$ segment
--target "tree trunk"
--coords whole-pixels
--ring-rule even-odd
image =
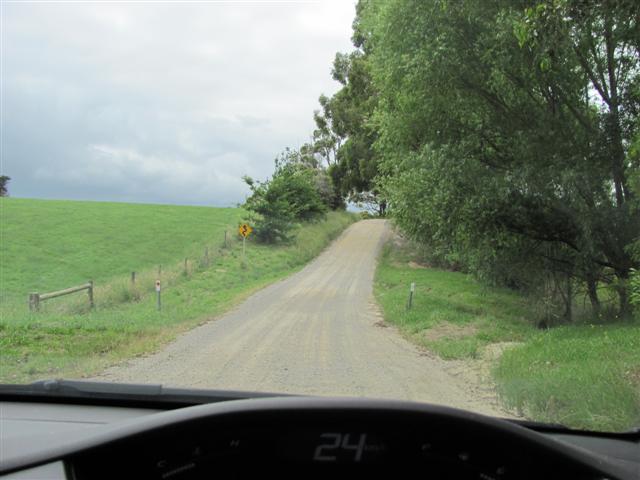
[[[565,312],[564,316],[567,323],[571,323],[573,318],[572,317],[573,309],[572,311],[573,297],[572,279],[571,275],[567,274],[566,279],[566,289]]]
[[[622,130],[619,109],[620,100],[618,94],[618,89],[616,73],[617,66],[615,56],[615,50],[616,46],[613,37],[613,20],[608,14],[605,20],[605,42],[607,62],[607,70],[609,87],[608,91],[609,95],[608,104],[609,108],[608,129],[608,133],[611,143],[610,147],[611,151],[612,173],[614,184],[617,205],[620,209],[625,201],[625,197],[628,193],[626,183],[624,168],[624,161],[625,157],[622,139]]]
[[[597,290],[597,281],[594,277],[589,276],[586,281],[588,294],[591,304],[594,315],[598,318],[600,318],[601,312],[601,306],[598,295]]]
[[[382,217],[384,217],[386,212],[386,205],[387,207],[386,201],[381,201],[379,204],[379,215]]]
[[[615,272],[618,279],[618,285],[616,288],[619,298],[619,317],[623,319],[631,316],[631,306],[628,291],[628,286],[629,274],[626,270],[622,272]]]

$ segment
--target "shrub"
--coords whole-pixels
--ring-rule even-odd
[[[267,243],[286,242],[290,240],[290,232],[296,222],[317,220],[325,215],[327,207],[320,194],[315,171],[303,165],[291,164],[285,164],[277,169],[272,179],[264,182],[258,182],[248,177],[244,177],[245,182],[251,187],[251,195],[245,203],[245,208],[258,216],[253,220],[256,239],[260,242]]]

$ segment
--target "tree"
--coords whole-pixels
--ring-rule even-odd
[[[290,238],[290,234],[293,228],[294,221],[294,217],[289,205],[286,200],[277,194],[276,189],[271,189],[270,181],[258,182],[247,176],[242,178],[249,186],[251,190],[251,195],[245,202],[244,207],[251,212],[258,215],[252,219],[255,226],[255,236],[258,242],[265,243],[289,242]]]
[[[9,195],[8,192],[8,184],[11,179],[10,177],[3,175],[1,176],[0,177],[0,197],[4,197]]]
[[[318,186],[316,170],[305,163],[305,157],[300,155],[299,151],[287,149],[276,159],[276,169],[271,179],[263,182],[258,182],[247,176],[243,178],[251,190],[251,194],[244,204],[245,208],[257,215],[254,220],[256,237],[260,242],[269,243],[285,242],[289,241],[296,222],[313,221],[318,219],[325,215],[327,207],[321,196]]]
[[[373,146],[376,136],[376,131],[371,122],[376,102],[376,96],[370,76],[366,55],[362,50],[358,49],[350,54],[338,53],[335,58],[332,73],[333,79],[342,84],[342,88],[330,98],[320,96],[322,111],[313,113],[318,129],[314,132],[314,142],[318,145],[318,149],[327,160],[329,173],[342,197],[355,201],[363,195],[374,200],[383,213],[386,204],[372,181],[378,173],[378,162]]]
[[[634,262],[626,247],[638,236],[638,216],[633,214],[635,194],[631,190],[629,179],[634,167],[629,146],[637,132],[637,117],[640,106],[639,84],[640,33],[639,29],[640,7],[636,2],[626,0],[586,3],[575,0],[567,0],[562,2],[542,2],[534,7],[527,8],[517,31],[520,44],[529,48],[544,74],[545,83],[578,123],[577,127],[591,134],[593,140],[590,156],[596,160],[611,184],[614,195],[605,208],[588,204],[584,213],[602,229],[613,227],[613,231],[596,233],[594,240],[600,243],[607,266],[613,269],[616,275],[622,313],[628,310],[626,282]],[[570,89],[583,80],[583,89],[569,95]],[[609,221],[597,217],[603,213],[607,215]]]
[[[292,149],[287,147],[275,160],[276,172],[288,166],[300,170],[308,170],[313,179],[315,187],[325,205],[332,210],[344,209],[345,205],[339,192],[336,188],[329,174],[327,169],[323,168],[321,163],[318,159],[314,145],[306,143],[302,145],[299,150]]]
[[[640,233],[640,222],[629,180],[632,164],[629,147],[637,134],[638,86],[640,82],[638,4],[634,2],[583,2],[578,0],[510,1],[435,0],[430,2],[391,0],[384,2],[360,1],[354,36],[360,44],[377,100],[368,125],[375,129],[373,151],[378,161],[377,185],[389,201],[397,223],[414,238],[429,245],[443,261],[460,264],[484,279],[521,288],[532,288],[551,280],[555,294],[565,305],[565,317],[570,320],[575,281],[582,283],[596,311],[599,307],[597,283],[604,282],[616,288],[621,314],[629,314],[627,286],[631,269],[639,265],[627,249]]]
[[[631,207],[633,212],[636,216],[640,216],[640,131],[633,142],[629,149],[630,168],[629,181],[631,191],[635,194],[631,203]],[[637,316],[640,317],[640,269],[634,269],[630,278],[630,303],[636,307]],[[629,253],[633,256],[636,262],[640,263],[640,238],[637,238],[628,248]]]
[[[328,168],[336,164],[337,160],[337,152],[340,147],[342,141],[341,137],[335,133],[333,123],[333,115],[331,101],[327,96],[321,94],[319,101],[322,111],[318,110],[314,111],[314,120],[316,127],[312,135],[313,141],[313,152],[318,154],[326,163]]]

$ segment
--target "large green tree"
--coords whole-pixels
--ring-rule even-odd
[[[638,86],[640,79],[639,5],[632,1],[583,2],[579,0],[517,1],[438,0],[426,1],[391,0],[384,2],[360,1],[355,27],[375,94],[374,112],[366,124],[374,127],[372,156],[377,157],[378,180],[400,226],[417,239],[429,244],[440,258],[463,265],[485,278],[518,286],[546,284],[549,278],[565,302],[567,319],[571,316],[571,298],[576,280],[583,285],[595,310],[599,310],[598,282],[606,282],[617,290],[621,314],[629,313],[627,286],[630,271],[637,263],[628,249],[640,232],[640,217],[628,179],[634,167],[629,148],[637,134]]]
[[[317,127],[314,133],[314,141],[318,151],[326,160],[334,183],[342,196],[351,200],[367,198],[378,205],[383,213],[385,202],[373,181],[378,172],[378,159],[372,146],[377,137],[377,131],[372,121],[377,99],[369,70],[370,66],[357,30],[356,19],[354,38],[356,50],[348,54],[342,53],[336,54],[332,71],[333,79],[342,85],[339,91],[330,98],[323,95],[320,99],[321,110],[315,112],[314,117]]]

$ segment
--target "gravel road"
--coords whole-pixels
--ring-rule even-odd
[[[394,328],[384,324],[372,294],[372,285],[377,256],[391,229],[384,220],[364,220],[351,226],[317,258],[298,273],[256,293],[234,310],[186,333],[157,353],[134,359],[108,369],[95,379],[106,381],[160,383],[173,386],[346,396],[360,396],[422,401],[461,408],[491,415],[507,416],[497,405],[489,390],[467,374],[454,373],[450,365],[408,342]]]

